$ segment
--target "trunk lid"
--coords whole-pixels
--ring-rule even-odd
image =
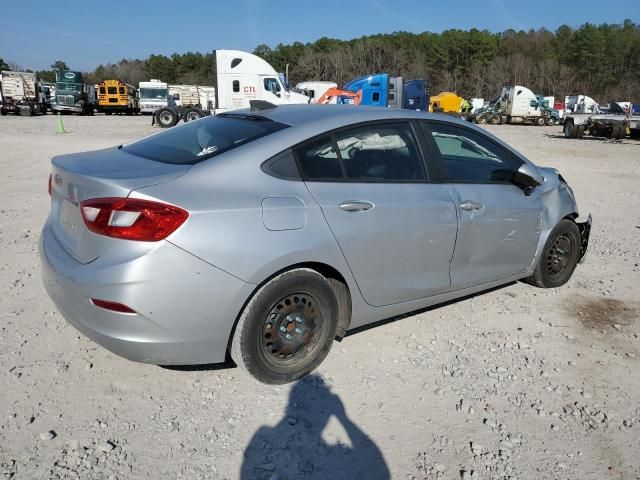
[[[95,234],[88,230],[84,223],[79,205],[83,200],[106,197],[127,197],[132,190],[169,181],[180,176],[189,169],[191,165],[178,165],[157,162],[127,153],[117,147],[103,150],[58,156],[52,159],[51,198],[51,212],[50,217],[53,233],[66,251],[79,262],[88,263],[99,257],[102,251],[117,242],[123,241]]]

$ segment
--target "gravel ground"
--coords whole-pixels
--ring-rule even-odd
[[[153,131],[148,117],[63,117],[68,134],[55,134],[55,117],[0,117],[0,278],[0,479],[199,479],[439,479],[640,479],[640,322],[640,215],[635,203],[640,201],[640,141],[614,142],[596,139],[570,140],[562,138],[560,127],[497,126],[488,128],[539,164],[558,168],[573,187],[583,212],[592,211],[594,220],[589,256],[568,285],[556,290],[540,290],[520,282],[354,334],[336,344],[318,372],[292,386],[272,387],[258,384],[232,367],[178,370],[132,363],[115,356],[78,334],[55,310],[41,285],[37,247],[39,231],[48,212],[47,180],[51,155],[111,146]]]

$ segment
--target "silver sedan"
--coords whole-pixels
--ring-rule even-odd
[[[343,337],[348,330],[521,279],[539,287],[558,287],[568,281],[587,248],[591,217],[581,223],[572,189],[557,171],[538,167],[488,132],[450,117],[400,110],[345,106],[273,106],[256,104],[253,108],[205,118],[110,149],[55,157],[50,179],[51,211],[42,232],[40,246],[43,281],[58,310],[82,333],[117,354],[135,361],[167,365],[214,363],[231,359],[262,382],[276,384],[296,380],[316,368],[328,353],[334,339]]]

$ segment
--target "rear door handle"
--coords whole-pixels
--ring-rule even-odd
[[[340,204],[339,207],[342,210],[348,212],[356,212],[365,211],[370,209],[374,207],[372,203],[364,201],[345,201]]]
[[[463,201],[459,206],[462,210],[466,210],[468,211],[475,210],[479,210],[483,208],[483,204],[478,202],[467,201]]]

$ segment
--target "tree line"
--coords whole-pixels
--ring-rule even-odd
[[[323,37],[312,43],[279,44],[274,48],[261,44],[252,52],[268,61],[278,71],[284,71],[288,63],[291,83],[307,80],[335,81],[339,86],[361,75],[384,72],[407,78],[425,78],[430,82],[430,92],[453,91],[465,97],[493,97],[507,84],[525,85],[537,93],[559,97],[574,93],[588,94],[600,102],[629,99],[640,102],[640,26],[628,19],[621,24],[585,24],[576,29],[564,25],[553,31],[543,29],[524,31],[507,30],[498,34],[483,30],[447,30],[440,33],[418,33],[400,32],[372,35],[350,40],[340,40]],[[212,85],[215,72],[214,52],[152,55],[145,60],[124,59],[116,63],[100,65],[94,71],[84,73],[88,82],[95,83],[108,78],[116,78],[135,85],[140,81],[157,78],[170,83]],[[43,80],[54,81],[54,69],[66,64],[62,60],[52,64],[52,70],[37,72]]]

